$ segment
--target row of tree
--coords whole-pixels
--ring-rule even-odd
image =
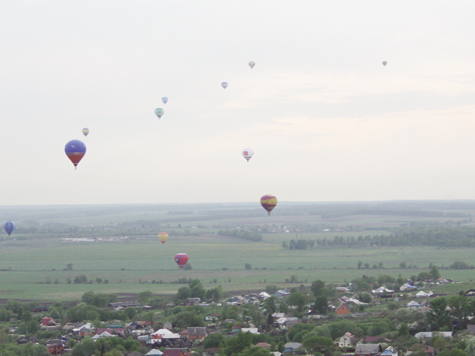
[[[262,240],[262,235],[259,233],[254,231],[242,230],[219,230],[217,235],[224,236],[235,237],[244,239],[257,242]]]

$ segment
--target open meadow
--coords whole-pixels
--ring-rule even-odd
[[[336,236],[347,238],[362,236],[385,236],[402,227],[417,224],[425,226],[455,224],[462,220],[467,227],[472,222],[455,218],[399,215],[351,214],[324,218],[320,215],[305,213],[305,206],[285,204],[282,211],[269,217],[253,207],[243,205],[215,206],[203,204],[186,206],[137,206],[127,207],[119,206],[35,208],[15,209],[18,229],[9,237],[3,235],[0,244],[0,299],[25,299],[52,300],[77,299],[86,291],[114,293],[136,293],[146,290],[159,294],[173,294],[183,285],[172,283],[183,277],[200,279],[205,286],[221,285],[225,291],[258,290],[269,284],[284,286],[310,285],[316,279],[338,284],[348,282],[363,275],[377,276],[381,274],[408,277],[429,270],[430,263],[439,266],[443,277],[471,284],[474,277],[473,269],[445,269],[455,261],[473,262],[474,248],[464,248],[429,246],[379,246],[373,245],[361,247],[315,245],[303,250],[283,248],[283,244],[299,240],[332,240]],[[259,242],[217,234],[220,229],[260,231],[262,238]],[[174,260],[175,253],[186,252],[189,256],[190,270],[179,270]],[[155,234],[165,230],[171,235],[165,245],[159,242]],[[92,284],[74,284],[74,277],[84,274]],[[89,242],[71,242],[63,238],[92,238]],[[466,209],[458,213],[469,213]],[[407,268],[400,268],[403,262]]]
[[[255,210],[245,207],[236,214],[236,207],[225,207],[214,213],[211,206],[203,206],[197,211],[194,205],[180,215],[169,214],[171,207],[159,209],[146,206],[130,210],[117,208],[95,207],[72,210],[62,209],[48,213],[40,209],[27,210],[25,223],[21,225],[21,209],[18,209],[19,227],[28,225],[49,226],[51,233],[18,229],[11,237],[4,236],[0,245],[0,299],[25,299],[52,300],[77,299],[86,291],[114,293],[136,293],[146,290],[159,294],[173,294],[183,285],[172,283],[183,277],[200,279],[205,286],[221,285],[225,291],[258,290],[269,284],[284,286],[310,285],[316,279],[338,284],[348,282],[363,275],[377,276],[381,274],[408,277],[429,270],[430,263],[439,266],[443,277],[471,284],[474,278],[473,269],[445,269],[455,261],[473,262],[474,249],[430,246],[371,246],[359,247],[315,245],[304,250],[283,248],[283,243],[293,240],[331,240],[336,236],[347,238],[370,235],[389,235],[396,228],[413,224],[444,224],[455,219],[409,216],[355,215],[324,218],[320,215],[277,215],[269,217],[261,213],[251,216]],[[217,235],[220,229],[249,229],[261,232],[262,241],[250,241],[241,238]],[[165,244],[161,244],[155,235],[148,234],[147,225],[151,220],[160,227],[150,227],[158,232],[167,230],[171,236]],[[179,270],[174,260],[174,255],[181,252],[189,254],[191,270]],[[84,274],[92,284],[74,284],[74,277]],[[94,242],[74,242],[62,240],[72,236],[82,238],[93,238]],[[404,261],[408,268],[399,268]],[[289,283],[292,278],[298,283]],[[103,283],[97,283],[98,277]]]

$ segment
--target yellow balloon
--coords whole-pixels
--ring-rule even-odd
[[[166,242],[169,236],[168,233],[164,232],[162,232],[158,234],[158,237],[159,239],[162,243],[163,244]]]

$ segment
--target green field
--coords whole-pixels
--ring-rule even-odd
[[[428,270],[430,263],[445,268],[457,260],[472,264],[474,249],[468,248],[408,247],[374,247],[358,248],[316,247],[305,250],[291,250],[282,248],[282,242],[301,239],[312,240],[325,238],[331,240],[335,236],[388,235],[392,229],[412,223],[443,224],[452,219],[399,216],[355,215],[324,219],[319,215],[278,215],[269,217],[261,213],[256,216],[249,216],[250,209],[245,207],[240,215],[230,208],[221,208],[216,217],[207,205],[200,209],[186,207],[156,208],[145,206],[128,210],[124,208],[90,207],[79,209],[32,209],[23,214],[36,225],[61,224],[103,233],[117,228],[119,222],[148,221],[160,221],[157,232],[168,231],[171,235],[165,245],[160,244],[156,236],[128,229],[112,241],[98,240],[94,242],[61,242],[69,234],[43,234],[38,239],[34,233],[16,233],[0,242],[0,299],[38,299],[45,300],[78,298],[86,291],[117,293],[137,293],[148,289],[155,293],[172,294],[183,285],[169,283],[182,277],[199,278],[207,289],[219,284],[227,291],[264,289],[266,285],[295,286],[285,282],[293,275],[297,276],[299,284],[309,285],[316,279],[334,283],[348,282],[363,275],[376,276],[380,274],[408,277]],[[241,228],[276,230],[276,233],[263,233],[263,241],[257,242],[216,235],[220,228],[232,229]],[[473,270],[440,269],[442,276],[471,284],[474,277]],[[180,271],[174,261],[174,255],[180,252],[188,253],[192,270]],[[68,279],[73,279],[78,275],[86,275],[89,280],[108,279],[109,284],[67,284]],[[195,209],[193,214],[171,215],[166,213],[171,209]],[[373,266],[381,262],[384,268],[357,269],[358,260]],[[319,231],[301,232],[305,226],[317,226]],[[413,267],[409,269],[399,269],[401,261]],[[82,237],[95,237],[94,232],[83,232]],[[250,263],[253,269],[245,270],[245,263]],[[64,270],[71,263],[74,270]]]

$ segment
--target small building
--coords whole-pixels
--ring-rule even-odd
[[[352,346],[352,342],[354,339],[354,337],[352,333],[351,332],[347,332],[339,339],[337,343],[338,343],[337,347],[344,347],[346,348]]]
[[[345,315],[350,314],[350,310],[349,309],[345,303],[342,303],[336,310],[336,315]]]
[[[286,343],[284,346],[284,353],[287,353],[299,351],[302,349],[302,344],[295,342],[289,342],[291,343]]]
[[[448,338],[452,338],[452,332],[446,332],[439,331],[435,332],[420,332],[415,334],[414,336],[419,339],[429,339],[433,337],[434,336]]]
[[[381,354],[382,352],[382,348],[380,344],[357,344],[355,350],[355,356],[376,356]]]
[[[241,332],[246,333],[248,332],[252,334],[256,334],[257,335],[261,333],[258,330],[258,328],[241,328]]]
[[[394,347],[390,346],[383,351],[381,355],[384,356],[398,356],[398,352]]]
[[[260,347],[264,349],[268,349],[272,346],[271,345],[265,342],[260,342],[255,345],[253,346],[256,347]]]
[[[51,340],[47,340],[45,344],[47,348],[50,355],[61,355],[63,352],[65,348],[64,347],[62,340],[58,339],[49,339]]]
[[[188,327],[187,330],[187,336],[188,340],[193,341],[199,340],[203,340],[208,334],[207,329],[206,327]]]
[[[422,305],[414,301],[409,302],[407,305],[406,303],[406,307],[413,308],[418,308],[422,307]]]
[[[186,306],[196,306],[200,304],[201,303],[201,299],[199,298],[188,298],[186,302]]]

